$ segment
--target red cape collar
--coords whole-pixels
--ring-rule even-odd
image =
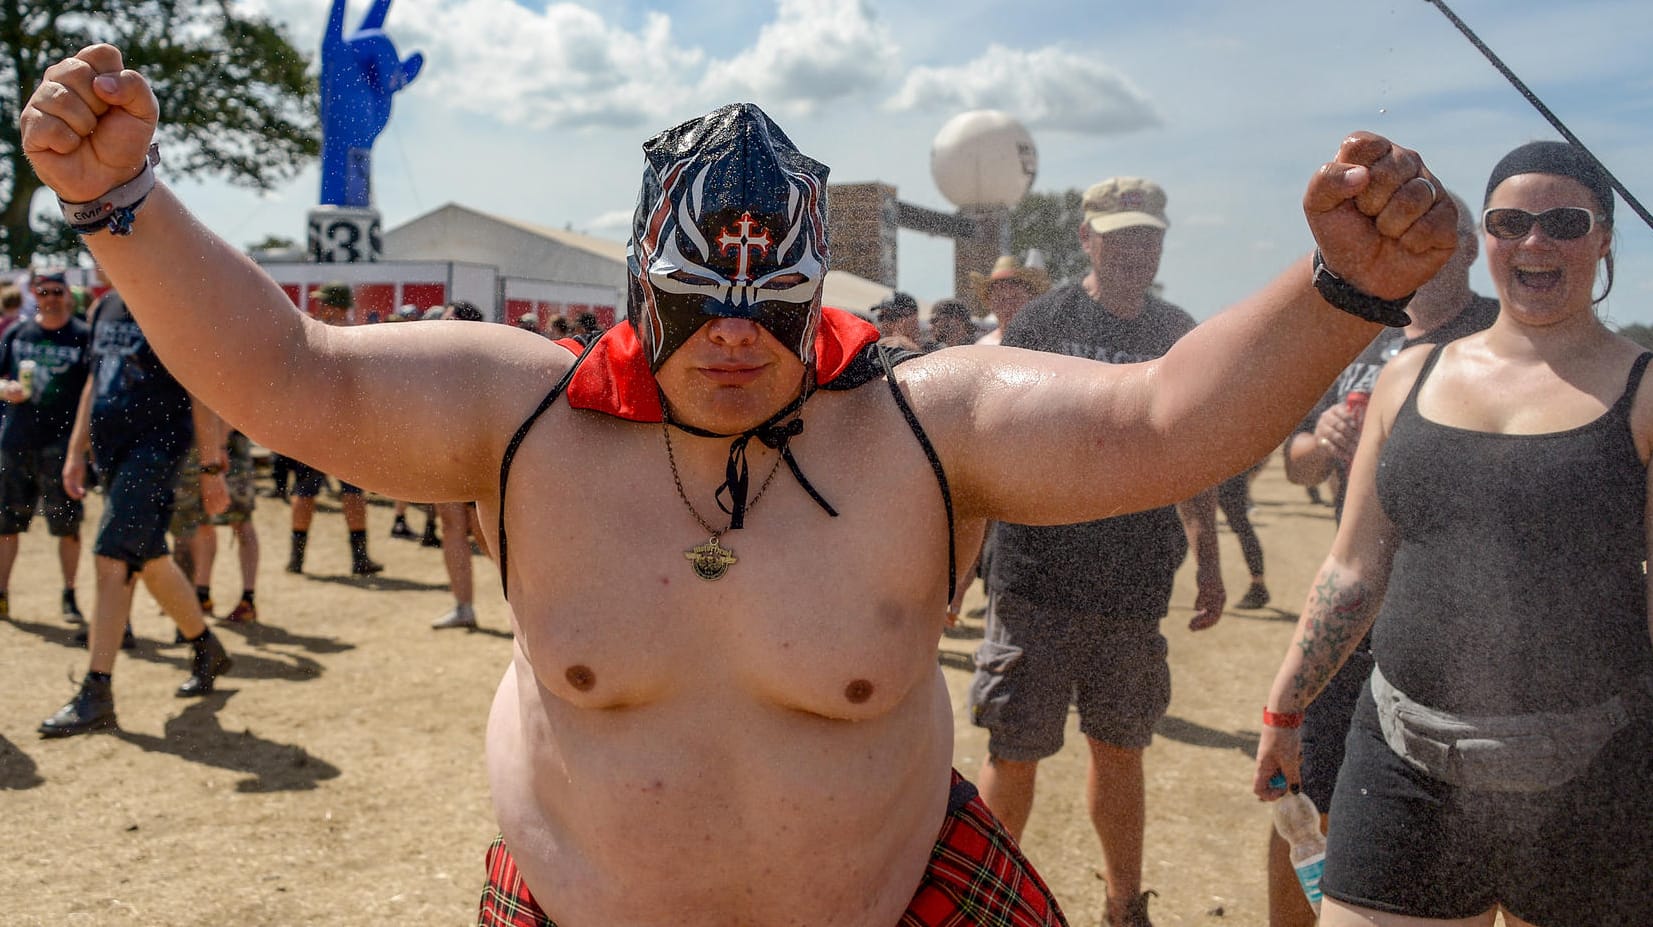
[[[623,321],[606,330],[578,365],[564,393],[570,407],[597,411],[635,422],[658,423],[664,419],[658,387],[631,323]],[[877,328],[849,312],[825,306],[815,340],[816,382],[819,386],[836,379],[865,347],[879,339]],[[564,339],[556,342],[577,355],[584,349],[574,339]]]

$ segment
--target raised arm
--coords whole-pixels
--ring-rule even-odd
[[[167,367],[189,390],[256,441],[360,484],[404,499],[486,499],[504,441],[569,358],[561,348],[514,328],[437,322],[342,329],[321,325],[296,310],[280,289],[258,266],[196,221],[164,186],[155,186],[125,236],[102,230],[85,236],[86,244],[111,278]],[[141,177],[158,114],[156,99],[143,76],[124,68],[117,48],[98,44],[50,68],[20,117],[24,150],[42,180],[67,203],[94,203],[110,191]]]
[[[904,377],[934,416],[947,447],[949,475],[958,485],[959,501],[971,514],[1028,524],[1056,524],[1103,517],[1181,501],[1243,469],[1276,447],[1344,366],[1369,342],[1379,327],[1329,305],[1311,283],[1310,262],[1306,256],[1251,298],[1196,327],[1159,360],[1133,365],[1109,365],[1076,358],[999,348],[964,348],[931,355]],[[1364,292],[1389,300],[1409,294],[1432,276],[1454,249],[1456,209],[1437,189],[1416,154],[1371,134],[1357,133],[1343,142],[1336,159],[1317,171],[1304,196],[1305,213],[1328,267]]]

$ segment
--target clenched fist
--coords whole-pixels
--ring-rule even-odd
[[[125,69],[119,49],[102,43],[82,49],[79,53],[48,68],[42,81],[22,111],[19,122],[23,150],[41,181],[67,203],[89,202],[136,177],[142,170],[158,119],[158,103],[147,81],[136,71]]]

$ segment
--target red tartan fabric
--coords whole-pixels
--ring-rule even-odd
[[[960,788],[970,789],[971,799],[947,815],[925,874],[897,927],[1066,927],[1067,923],[1050,891],[968,783],[955,771],[952,776],[955,795]],[[556,927],[534,901],[501,837],[495,840],[486,853],[488,881],[481,898],[478,927]]]

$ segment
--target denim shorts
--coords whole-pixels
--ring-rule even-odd
[[[63,489],[62,472],[67,453],[65,444],[24,450],[0,452],[0,536],[27,532],[38,505],[45,518],[49,533],[55,537],[77,536],[83,519],[83,506],[80,500],[70,498]]]
[[[135,573],[151,560],[168,555],[167,532],[174,506],[174,489],[185,450],[172,442],[137,444],[114,454],[100,456],[97,465],[105,492],[105,505],[94,547],[95,554],[123,562]]]

